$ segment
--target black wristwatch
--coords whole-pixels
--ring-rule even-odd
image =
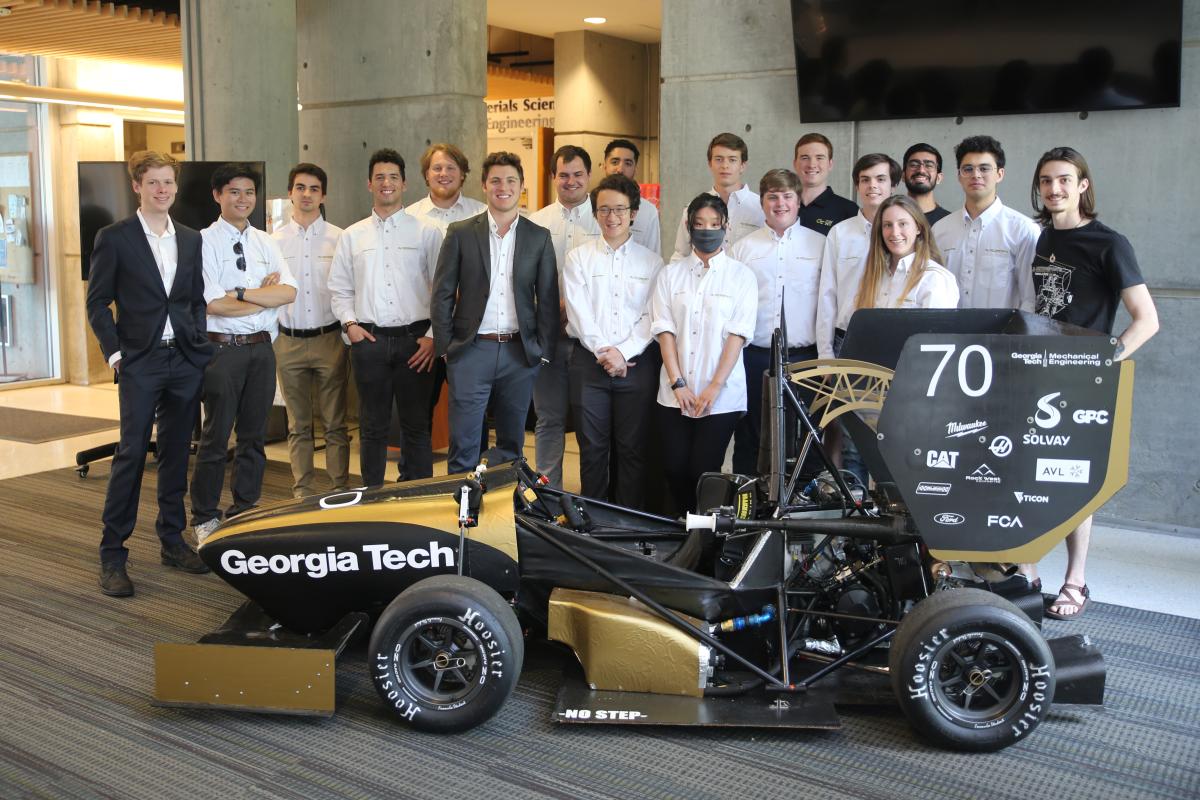
[[[245,295],[246,287],[235,287],[236,297],[238,301],[245,301]]]
[[[674,390],[687,387],[687,382],[684,377],[680,376],[675,382],[670,385],[670,389]]]

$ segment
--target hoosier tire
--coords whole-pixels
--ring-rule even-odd
[[[1000,750],[1026,738],[1048,713],[1055,692],[1055,665],[1048,645],[1034,624],[1009,601],[986,591],[967,588],[942,591],[920,602],[900,623],[889,654],[889,667],[894,693],[913,730],[935,744],[954,749],[979,752]]]
[[[383,612],[372,633],[368,652],[373,680],[382,699],[404,723],[421,730],[446,733],[466,730],[484,722],[497,712],[514,689],[522,666],[524,642],[520,627],[512,609],[493,589],[474,579],[453,575],[444,575],[421,580],[395,598]]]

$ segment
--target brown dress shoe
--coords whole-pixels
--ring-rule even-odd
[[[199,574],[207,573],[210,571],[207,565],[201,560],[199,556],[184,544],[180,544],[172,547],[162,546],[161,551],[161,563],[190,573]]]
[[[127,574],[126,567],[122,564],[119,565],[101,565],[99,583],[103,594],[115,597],[125,597],[134,595],[134,587]]]

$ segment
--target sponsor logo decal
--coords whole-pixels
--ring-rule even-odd
[[[1010,438],[1003,435],[993,437],[993,439],[989,447],[990,452],[1001,459],[1011,454],[1013,448],[1013,444]]]
[[[337,551],[334,546],[328,546],[325,552],[261,555],[246,556],[241,550],[231,549],[221,554],[220,567],[230,575],[303,574],[318,580],[334,572],[357,572],[361,570],[359,554],[352,551]],[[407,551],[390,548],[387,544],[363,545],[362,550],[372,571],[394,571],[410,567],[414,569],[436,569],[455,566],[455,552],[452,548],[430,541],[427,547],[418,547]]]
[[[1088,424],[1095,423],[1101,425],[1107,425],[1109,422],[1109,412],[1106,410],[1092,410],[1078,409],[1071,414],[1073,421],[1080,424]]]
[[[1015,498],[1018,503],[1032,503],[1045,504],[1049,503],[1049,497],[1045,495],[1034,495],[1025,493],[1021,491],[1014,491],[1013,493]]]
[[[951,512],[942,512],[933,517],[934,522],[940,525],[957,525],[961,524],[966,520],[963,515]]]
[[[976,483],[993,485],[1002,483],[998,475],[984,462],[970,474],[965,476],[965,480]]]
[[[1085,460],[1037,458],[1035,479],[1039,482],[1077,483],[1087,484],[1090,479],[1090,461]]]
[[[950,422],[946,424],[946,438],[957,438],[971,435],[981,433],[987,429],[988,423],[982,420],[977,420],[969,422]]]
[[[1085,353],[1044,351],[1036,353],[1024,353],[1014,352],[1010,354],[1012,359],[1021,361],[1027,366],[1078,366],[1099,367],[1103,366],[1104,360],[1099,353]]]
[[[920,495],[937,496],[945,496],[949,495],[952,487],[951,483],[927,482],[923,481],[918,483],[916,490],[916,494]]]
[[[1058,409],[1051,403],[1062,394],[1059,392],[1055,392],[1041,397],[1037,402],[1037,411],[1032,420],[1041,428],[1046,429],[1051,429],[1057,426],[1061,420],[1061,415]]]
[[[928,450],[926,456],[926,465],[931,468],[952,469],[956,467],[957,459],[959,455],[958,451]]]
[[[1066,446],[1071,440],[1071,435],[1024,434],[1022,438],[1022,443],[1029,445]]]
[[[1013,352],[1010,357],[1015,360],[1021,360],[1027,366],[1046,366],[1047,360],[1045,352],[1035,353],[1023,353]]]
[[[1019,516],[997,515],[988,515],[987,520],[987,526],[990,527],[996,526],[1004,528],[1024,528]]]

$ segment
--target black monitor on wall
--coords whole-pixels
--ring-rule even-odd
[[[126,162],[91,161],[78,164],[79,192],[79,223],[82,279],[87,280],[96,233],[107,225],[134,214],[138,207],[138,198],[132,191]],[[225,162],[181,161],[178,195],[170,213],[174,220],[198,230],[208,227],[219,215],[219,208],[212,196],[211,177],[216,168]],[[265,195],[260,191],[259,202],[251,216],[251,224],[260,229],[266,229]],[[247,162],[262,175],[265,186],[265,162]]]
[[[1024,113],[1067,112],[1180,106],[1182,0],[987,0],[925,0],[916,4],[894,0],[791,0],[801,121],[823,122]]]

